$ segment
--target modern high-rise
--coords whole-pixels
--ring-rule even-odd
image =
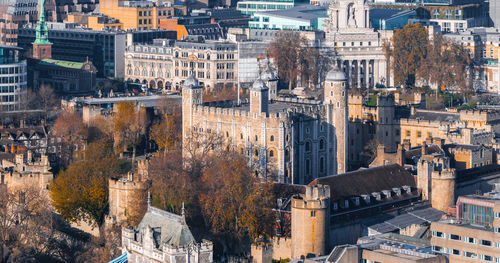
[[[8,46],[0,46],[0,111],[1,113],[23,110],[25,105],[24,101],[27,90],[27,61],[22,59],[22,51],[20,48]]]

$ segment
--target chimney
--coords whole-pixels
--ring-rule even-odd
[[[404,155],[405,149],[404,151],[403,146],[402,144],[398,144],[397,146],[396,159],[397,164],[400,164],[398,165],[403,166],[405,164],[404,161]]]
[[[423,142],[422,145],[421,149],[422,151],[421,153],[422,155],[426,155],[427,153],[427,146],[426,142]]]
[[[16,153],[15,158],[16,165],[21,165],[23,164],[23,160],[24,156],[23,154],[17,154]]]
[[[378,164],[381,165],[384,163],[385,157],[385,146],[383,144],[379,144],[377,147],[377,154],[376,159],[378,160]]]
[[[409,151],[411,148],[411,143],[409,139],[404,139],[403,142],[403,149],[407,151]]]
[[[27,152],[27,163],[31,163],[32,161],[32,152],[33,151],[29,150]]]
[[[42,154],[41,157],[41,164],[44,166],[49,166],[49,163],[48,156],[44,154]]]

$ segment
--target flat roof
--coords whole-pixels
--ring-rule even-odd
[[[80,99],[79,101],[87,105],[92,105],[113,104],[123,102],[134,102],[143,104],[147,107],[153,107],[157,105],[158,100],[166,98],[169,99],[175,99],[179,100],[179,104],[182,98],[180,96],[172,95],[151,95],[149,96],[137,96],[121,97],[99,98],[92,98]]]
[[[310,21],[315,19],[324,17],[328,17],[327,11],[327,7],[312,5],[299,5],[292,8],[276,11],[255,12],[255,14],[266,16],[272,16],[288,18],[301,20]]]

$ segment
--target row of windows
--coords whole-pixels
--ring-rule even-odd
[[[133,72],[132,69],[128,69],[127,72],[128,75],[140,76],[159,77],[164,77],[164,76],[168,78],[170,77],[170,72],[166,72],[165,74],[161,71],[156,72],[154,71],[149,71],[143,70],[141,75],[141,71],[139,69],[135,69]]]
[[[478,254],[473,252],[457,250],[458,249],[453,249],[451,248],[447,249],[443,247],[437,246],[432,246],[432,250],[437,252],[446,253],[451,255],[462,256],[467,258],[476,259],[478,258]],[[496,262],[500,263],[500,258],[494,258],[494,257],[490,255],[480,254],[479,257],[481,260],[489,262]]]
[[[438,231],[432,231],[432,236],[435,237],[452,240],[458,241],[462,241],[466,243],[473,244],[477,244],[479,240],[479,243],[479,244],[483,246],[492,247],[494,243],[493,241],[481,239],[480,240],[477,239],[472,237],[462,236],[454,234],[450,234],[446,235],[445,233]],[[500,243],[496,241],[495,246],[495,247],[500,248]]]
[[[27,78],[25,75],[20,75],[22,76],[8,77],[0,77],[0,84],[14,84],[22,82],[25,82]]]
[[[364,43],[366,42],[359,42],[359,46],[364,46]],[[343,47],[347,46],[347,43],[346,42],[342,42],[342,46],[345,46]],[[371,41],[369,41],[368,43],[367,41],[367,46],[371,46]],[[350,44],[352,44],[349,46],[355,46],[355,42],[351,42]],[[334,46],[338,46],[338,43],[336,42],[334,42]]]
[[[150,19],[139,19],[139,25],[145,24],[144,25],[148,24],[152,24],[152,20]]]
[[[15,67],[1,67],[0,70],[0,74],[4,75],[9,74],[15,74],[24,73],[26,69],[25,67],[13,66]]]

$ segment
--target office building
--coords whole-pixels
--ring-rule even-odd
[[[4,113],[17,111],[25,109],[26,104],[25,100],[27,91],[27,61],[22,59],[22,51],[20,48],[8,46],[0,46],[0,112]]]

